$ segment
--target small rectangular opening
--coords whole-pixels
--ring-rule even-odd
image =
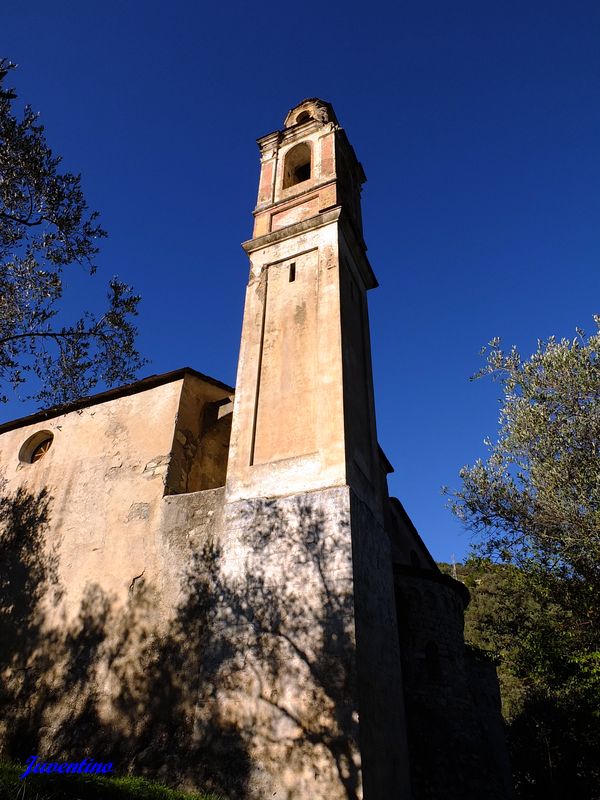
[[[289,282],[293,282],[295,281],[296,273],[296,266],[295,262],[294,262],[290,264],[289,269]]]

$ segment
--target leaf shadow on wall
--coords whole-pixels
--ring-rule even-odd
[[[357,800],[360,783],[356,741],[347,732],[356,729],[351,588],[342,593],[331,566],[335,542],[327,535],[323,511],[298,502],[291,517],[274,501],[262,501],[246,511],[244,543],[248,557],[243,569],[234,579],[223,574],[220,546],[212,541],[189,553],[189,567],[182,581],[180,602],[167,626],[160,623],[158,590],[150,581],[137,580],[123,608],[95,582],[86,585],[76,619],[61,625],[47,625],[48,612],[60,612],[64,591],[58,578],[58,552],[48,546],[52,499],[44,489],[36,495],[20,490],[0,499],[0,633],[3,646],[0,652],[0,733],[6,754],[21,761],[33,754],[62,759],[88,756],[113,761],[117,772],[148,775],[169,784],[216,791],[233,800],[247,797],[256,779],[251,765],[256,759],[286,764],[307,781],[320,779],[319,770],[331,770],[342,799]],[[283,542],[295,549],[294,575],[276,571]],[[291,786],[282,797],[301,798],[303,789]],[[312,602],[300,588],[310,581]]]

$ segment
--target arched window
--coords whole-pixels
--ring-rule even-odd
[[[312,119],[311,114],[307,111],[302,111],[298,116],[296,120],[296,124],[301,124],[307,122]]]
[[[311,178],[311,151],[310,146],[306,143],[300,143],[287,152],[285,157],[284,168],[283,188],[287,189]]]
[[[39,432],[28,438],[19,451],[19,460],[24,463],[35,463],[45,456],[52,444],[54,436],[50,431],[45,430]]]

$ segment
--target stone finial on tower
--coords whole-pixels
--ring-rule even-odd
[[[330,122],[338,126],[338,122],[331,104],[318,98],[308,98],[289,111],[284,120],[284,128],[287,129],[297,125],[304,124],[311,121],[315,121],[322,124]]]

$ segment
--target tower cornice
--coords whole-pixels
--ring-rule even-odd
[[[352,220],[342,207],[338,206],[313,217],[299,221],[295,224],[243,242],[241,246],[248,255],[252,253],[288,239],[292,239],[304,233],[315,230],[332,223],[339,222],[348,245],[352,250],[367,290],[375,288],[379,285],[366,253],[366,244],[355,228]]]

